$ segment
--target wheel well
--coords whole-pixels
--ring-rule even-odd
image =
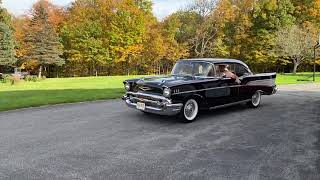
[[[184,99],[184,103],[191,99],[192,99],[196,100],[200,107],[201,105],[202,107],[204,100],[203,96],[202,96],[198,94],[194,94],[190,96],[189,96]]]
[[[266,93],[262,90],[257,90],[256,93],[257,91],[261,93],[261,95],[264,95]]]

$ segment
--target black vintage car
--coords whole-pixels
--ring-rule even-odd
[[[140,79],[132,79],[124,81],[124,85],[127,92],[124,96],[123,99],[129,107],[148,113],[163,115],[179,115],[185,122],[191,122],[195,120],[200,109],[213,109],[243,103],[247,103],[251,107],[255,108],[259,106],[261,101],[261,95],[271,95],[277,92],[275,81],[276,77],[276,73],[253,74],[247,65],[241,61],[229,59],[187,59],[178,61],[174,67],[170,76],[158,77],[148,77]]]

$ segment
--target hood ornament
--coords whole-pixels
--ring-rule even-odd
[[[165,83],[167,81],[164,79],[161,81],[162,82],[157,85],[161,85]]]

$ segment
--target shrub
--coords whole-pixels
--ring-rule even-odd
[[[26,76],[25,76],[24,80],[26,81],[30,81],[31,79],[32,78],[28,75]]]
[[[28,75],[25,77],[25,81],[30,82],[38,82],[42,80],[43,80],[43,78],[39,78],[36,76]]]
[[[30,82],[36,81],[35,80],[36,77],[35,76],[28,75],[25,77],[25,81]]]
[[[21,81],[20,76],[18,75],[11,75],[9,78],[11,85],[15,85]]]
[[[1,82],[6,83],[10,81],[11,77],[11,75],[7,74],[2,74],[1,81]]]

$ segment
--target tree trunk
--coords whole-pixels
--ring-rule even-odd
[[[42,76],[42,67],[43,69],[42,65],[40,65],[39,70],[38,77],[41,78]]]
[[[299,65],[299,63],[293,62],[293,69],[292,73],[295,74],[297,74],[297,70]]]
[[[297,73],[297,69],[299,65],[298,63],[294,63],[293,72],[293,74],[296,74]]]
[[[126,60],[127,76],[130,76],[130,70],[129,63],[129,59]]]

